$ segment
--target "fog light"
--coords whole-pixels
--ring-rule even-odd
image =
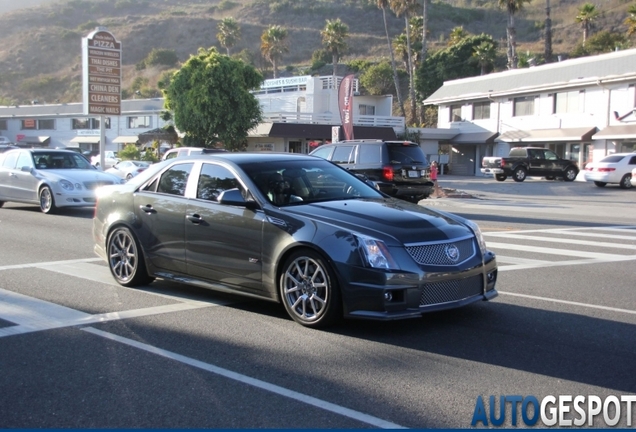
[[[487,278],[488,282],[492,282],[495,278],[495,274],[492,272],[488,273],[487,274]]]
[[[390,291],[386,291],[384,294],[384,299],[389,302],[393,300],[393,296],[391,292]]]

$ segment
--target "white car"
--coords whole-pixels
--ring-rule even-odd
[[[105,151],[104,154],[105,159],[104,161],[104,165],[106,169],[111,167],[118,163],[121,159],[117,157],[117,153],[113,151]],[[100,167],[101,162],[100,153],[91,158],[91,164],[96,167]]]
[[[174,158],[179,157],[194,155],[215,153],[222,152],[226,152],[226,149],[207,148],[195,147],[179,147],[166,151],[163,156],[161,160],[166,160]]]
[[[632,187],[636,187],[636,168],[634,168],[631,173],[631,178],[630,180]]]
[[[128,160],[119,162],[112,167],[106,170],[105,172],[113,174],[122,179],[128,180],[147,169],[150,165],[150,162],[140,161],[135,161]]]
[[[617,184],[624,189],[632,188],[632,171],[636,166],[636,152],[631,153],[616,153],[609,155],[597,162],[587,164],[585,170],[584,175],[585,181],[593,181],[597,187],[604,187],[608,184]]]
[[[95,206],[96,200],[95,190],[100,186],[124,183],[122,179],[110,174],[102,172],[92,166],[85,157],[73,151],[49,149],[18,149],[8,151],[0,154],[0,208],[7,202],[16,202],[39,205],[42,213],[53,213],[58,209],[64,207],[88,207]]]

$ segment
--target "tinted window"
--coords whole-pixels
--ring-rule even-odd
[[[629,165],[636,165],[636,156],[632,156],[629,162]]]
[[[428,162],[422,150],[419,146],[412,146],[410,145],[406,146],[400,145],[398,146],[388,146],[389,153],[390,163],[395,164],[401,164],[424,163]]]
[[[335,163],[349,163],[353,161],[353,151],[355,147],[353,146],[341,145],[335,147],[336,148],[333,154],[331,161]]]
[[[193,164],[189,163],[190,164],[179,164],[172,167],[161,175],[156,192],[184,196],[188,177],[192,168]]]
[[[524,148],[512,148],[509,154],[510,157],[526,157],[527,155],[527,150]]]
[[[620,161],[625,157],[623,156],[613,155],[604,158],[600,160],[600,162],[609,163],[616,163]]]
[[[226,190],[238,188],[240,187],[239,183],[233,174],[226,168],[218,165],[210,164],[203,164],[197,187],[197,198],[212,201],[217,201],[220,193]]]
[[[382,147],[378,145],[369,145],[361,144],[358,149],[358,164],[377,164],[381,163]]]
[[[558,158],[557,154],[549,150],[545,150],[545,159],[550,160],[557,160]]]

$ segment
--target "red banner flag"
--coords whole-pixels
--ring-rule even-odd
[[[354,139],[353,132],[353,85],[354,75],[350,74],[343,78],[339,86],[338,93],[339,107],[342,127],[343,129],[345,140],[350,140]]]

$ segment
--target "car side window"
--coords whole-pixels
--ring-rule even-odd
[[[20,169],[25,166],[32,168],[34,167],[33,160],[30,152],[21,152],[19,156],[18,157],[16,166],[19,170]]]
[[[530,159],[544,159],[544,154],[543,150],[531,149],[528,150],[528,155]]]
[[[545,150],[545,159],[550,160],[557,160],[558,158],[558,156],[553,152],[549,150]]]
[[[355,148],[355,146],[344,145],[340,146],[339,144],[334,151],[331,161],[335,163],[349,163],[353,162],[353,151]]]
[[[363,145],[358,146],[358,164],[380,164],[382,157],[382,147],[378,145]]]
[[[319,157],[325,159],[330,160],[330,156],[334,148],[335,147],[324,147],[318,149],[311,154],[314,156]]]
[[[636,165],[636,156],[632,156],[629,162],[629,165]]]
[[[224,191],[231,189],[240,188],[240,184],[234,175],[226,168],[220,165],[204,163],[198,180],[197,191],[197,198],[210,201],[218,201],[218,196]]]
[[[171,168],[163,173],[160,178],[157,187],[157,192],[174,195],[184,196],[189,175],[193,166],[192,162],[187,164],[180,164],[172,166]]]
[[[6,155],[5,157],[2,165],[4,168],[13,169],[15,168],[18,155],[19,152],[14,152]]]
[[[166,161],[168,159],[176,158],[177,156],[177,152],[175,151],[171,151],[167,153],[165,157]]]

